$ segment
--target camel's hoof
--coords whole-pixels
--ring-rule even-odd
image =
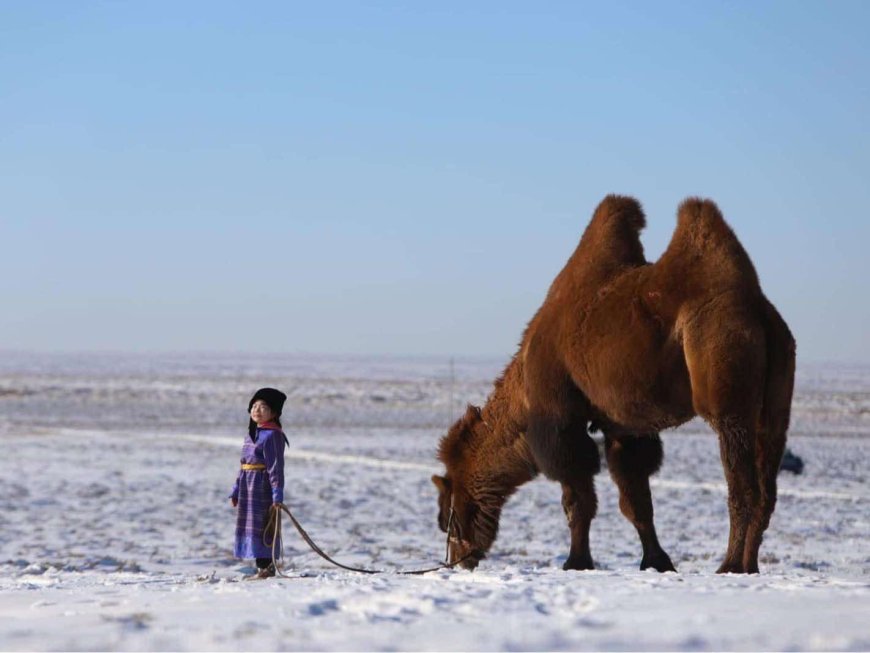
[[[592,559],[588,556],[570,556],[563,565],[563,570],[594,570],[594,565]]]
[[[664,551],[657,552],[659,553],[644,556],[641,563],[640,568],[642,570],[652,568],[659,572],[675,572],[677,571],[670,558]]]

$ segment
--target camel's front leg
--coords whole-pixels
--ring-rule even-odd
[[[545,419],[538,419],[529,421],[527,438],[534,454],[537,466],[546,476],[562,484],[562,503],[571,535],[571,546],[568,559],[562,567],[566,570],[594,569],[589,542],[589,534],[591,522],[597,512],[597,499],[594,486],[594,474],[600,470],[600,456],[596,444],[587,434],[585,421],[578,421],[568,426],[558,426]]]
[[[653,519],[653,506],[648,477],[659,469],[663,455],[662,444],[659,435],[641,436],[625,436],[617,437],[605,429],[605,445],[609,471],[619,490],[620,496],[619,504],[621,512],[636,528],[642,545],[643,553],[640,569],[653,568],[660,572],[676,571],[671,560],[658,541]]]
[[[562,503],[570,531],[571,541],[569,556],[563,566],[564,570],[585,570],[594,569],[590,548],[589,537],[591,522],[597,511],[597,500],[594,487],[594,480],[592,474],[584,474],[568,483],[562,482]]]
[[[526,357],[526,387],[528,406],[528,418],[526,439],[538,469],[547,477],[561,483],[563,491],[562,503],[571,533],[571,548],[563,569],[594,569],[589,543],[589,530],[597,508],[593,477],[600,469],[600,456],[597,446],[587,432],[588,416],[585,412],[589,403],[572,382],[566,371],[562,370],[546,348],[534,348],[534,341],[529,347]]]

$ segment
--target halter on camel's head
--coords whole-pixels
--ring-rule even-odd
[[[446,466],[446,476],[433,475],[432,480],[439,491],[439,503],[438,525],[443,532],[448,533],[448,562],[468,558],[460,565],[467,569],[474,569],[495,540],[501,503],[493,507],[492,497],[487,494],[478,466],[479,447],[490,428],[483,419],[479,408],[469,405],[465,413],[450,429],[440,443],[438,457]]]

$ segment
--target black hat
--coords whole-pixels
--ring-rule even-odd
[[[267,387],[257,390],[249,402],[249,413],[254,403],[261,400],[266,403],[269,407],[276,415],[280,416],[282,412],[283,406],[287,398],[286,394],[276,389]]]

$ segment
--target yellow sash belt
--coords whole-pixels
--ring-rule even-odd
[[[266,468],[265,464],[241,464],[241,469],[244,471],[256,471],[265,470]]]

